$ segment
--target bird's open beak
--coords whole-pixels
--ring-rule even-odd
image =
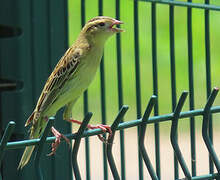
[[[122,32],[125,31],[117,27],[113,27],[113,26],[123,24],[123,22],[118,20],[114,20],[114,21],[110,27],[110,28],[113,32],[120,33],[118,32]]]

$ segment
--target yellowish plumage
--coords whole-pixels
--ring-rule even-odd
[[[80,95],[86,90],[93,79],[99,66],[101,59],[103,53],[104,45],[107,39],[114,34],[123,30],[113,27],[116,24],[121,24],[121,22],[112,18],[108,17],[100,16],[92,19],[86,24],[80,33],[75,43],[68,49],[64,55],[60,60],[51,74],[46,83],[41,94],[34,111],[27,121],[25,126],[32,124],[30,135],[30,139],[39,138],[43,132],[46,125],[46,119],[52,116],[55,116],[56,113],[61,107],[66,106],[65,110],[63,115],[65,120],[70,119],[72,115],[71,111],[74,104]],[[34,145],[30,147],[26,147],[20,162],[18,168],[22,168],[28,163],[32,153],[34,149]]]

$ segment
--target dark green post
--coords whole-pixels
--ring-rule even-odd
[[[55,0],[51,1],[47,0],[15,1],[9,0],[7,1],[2,1],[0,7],[0,16],[5,18],[0,18],[0,24],[8,27],[12,26],[17,28],[10,34],[18,36],[11,37],[7,35],[7,31],[0,31],[0,33],[5,33],[0,40],[0,71],[1,79],[4,78],[13,82],[18,82],[15,86],[21,85],[13,91],[1,91],[0,103],[1,107],[1,133],[11,119],[16,122],[16,127],[10,141],[21,140],[27,137],[27,129],[24,128],[24,123],[33,110],[47,78],[58,61],[68,47],[67,6],[67,0]],[[72,179],[72,175],[70,163],[70,151],[68,145],[62,143],[57,152],[56,157],[50,157],[46,156],[50,151],[50,145],[46,145],[46,150],[42,154],[41,166],[44,179],[51,180],[65,179],[68,180]],[[33,165],[33,158],[31,163],[21,171],[17,171],[17,167],[24,149],[15,150],[8,150],[4,157],[2,164],[1,173],[4,180],[9,180],[13,179],[20,180],[30,179],[34,176]],[[71,131],[70,125],[62,120],[62,116],[58,112],[55,122],[55,126],[61,133],[66,133]]]

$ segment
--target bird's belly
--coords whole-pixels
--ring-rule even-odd
[[[64,88],[64,93],[66,94],[67,98],[68,101],[72,99],[74,99],[81,95],[88,87],[94,78],[94,77],[96,73],[96,69],[98,68],[91,70],[92,69],[88,70],[86,69],[88,67],[85,67],[85,69],[83,71],[76,72],[78,73],[71,79],[69,81]]]
[[[91,57],[91,55],[87,61],[87,59],[84,61],[88,63],[82,63],[80,64],[78,69],[70,79],[68,83],[66,83],[64,88],[64,92],[67,93],[70,99],[77,97],[83,93],[88,87],[94,78],[100,63],[101,56],[97,57]],[[91,61],[91,59],[96,59],[96,61]]]

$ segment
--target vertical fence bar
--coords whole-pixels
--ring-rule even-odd
[[[53,117],[49,119],[42,135],[40,138],[40,140],[37,146],[36,147],[36,153],[34,161],[35,170],[36,176],[36,180],[42,180],[44,179],[42,173],[40,166],[40,158],[43,151],[43,148],[47,137],[49,132],[50,131],[52,126],[54,123],[54,119]]]
[[[141,99],[140,76],[140,70],[139,53],[139,35],[138,18],[138,1],[134,1],[134,35],[135,47],[134,45],[135,51],[135,67],[136,85],[136,103],[137,115],[137,119],[140,119],[141,117]],[[143,161],[140,153],[138,149],[139,170],[139,180],[143,180]],[[139,131],[139,126],[138,128],[138,133]],[[138,148],[139,150],[139,147]]]
[[[104,61],[104,54],[103,56],[100,65],[100,72],[101,90],[101,110],[102,124],[106,124],[106,103],[105,86],[105,78]],[[108,172],[107,161],[107,157],[105,155],[105,145],[103,142],[103,161],[104,179],[107,180],[108,180]],[[101,16],[103,15],[103,0],[99,0],[98,3],[98,15]],[[103,134],[104,138],[106,137],[105,133],[104,135]]]
[[[151,19],[152,27],[151,25],[152,31],[152,59],[153,77],[153,94],[157,96],[158,98],[158,82],[157,63],[157,36],[156,17],[156,3],[152,3],[151,6]],[[154,126],[155,130],[155,145],[156,163],[156,172],[159,179],[160,179],[161,174],[160,167],[160,133],[159,124],[157,123],[156,122]],[[158,99],[155,103],[154,110],[154,114],[155,116],[159,115]]]
[[[92,116],[92,113],[90,112],[88,112],[83,120],[81,125],[77,133],[77,136],[76,136],[72,151],[71,156],[72,154],[72,165],[76,180],[81,180],[81,177],[78,164],[77,159],[77,157],[78,153],[81,140],[83,133],[85,130]]]
[[[189,171],[182,154],[179,147],[178,142],[177,135],[178,125],[178,121],[180,114],[181,111],[185,102],[186,98],[188,94],[188,92],[184,91],[186,92],[183,92],[174,111],[174,113],[172,121],[170,137],[171,143],[173,147],[175,154],[178,160],[185,175],[187,179],[191,180],[191,176]]]
[[[188,68],[189,86],[189,109],[192,110],[194,109],[194,85],[193,80],[194,82],[193,73],[193,55],[192,50],[193,46],[192,37],[192,8],[188,7],[187,10],[187,29],[188,55]],[[195,119],[196,118],[192,117],[190,119],[190,129],[191,147],[191,168],[192,176],[196,176],[196,149],[195,142],[196,144],[195,135]],[[192,2],[192,0],[188,0],[188,2]]]
[[[0,166],[1,168],[1,163],[5,152],[4,151],[8,141],[9,141],[10,138],[14,130],[15,126],[16,125],[14,121],[10,121],[7,126],[5,131],[1,139],[0,150]],[[0,173],[0,180],[2,180],[2,170]]]
[[[34,2],[32,1],[30,1],[30,23],[29,21],[30,27],[30,50],[31,58],[30,56],[32,63],[31,68],[31,72],[35,72],[33,73],[32,74],[32,78],[35,79],[36,79],[36,75],[35,71],[34,62],[36,62],[35,51],[34,52],[35,47],[34,45],[35,41],[34,36],[35,29],[34,28],[34,20],[33,22],[34,16]],[[36,84],[34,83],[32,83],[32,88],[31,90],[33,95],[31,96],[32,100],[32,104],[35,104],[36,102],[35,98],[37,93],[35,92],[37,91]]]
[[[211,61],[210,52],[210,30],[209,11],[207,8],[205,11],[205,43],[206,61],[206,80],[207,98],[208,98],[211,92],[211,64],[210,59]],[[210,114],[209,129],[209,136],[212,143],[213,141],[213,128],[212,121],[212,117]],[[213,162],[210,155],[209,156],[209,170],[211,174],[212,172],[213,174],[214,170]],[[209,0],[205,0],[205,4],[209,4]]]
[[[46,37],[47,35],[48,49],[48,57],[49,61],[48,66],[48,76],[52,70],[52,63],[51,48],[52,50],[51,43],[51,29],[49,28],[53,27],[51,25],[51,15],[50,17],[51,12],[50,5],[50,1],[46,1],[47,15],[47,22],[48,26],[47,30],[47,34]]]
[[[123,94],[122,79],[122,75],[121,50],[121,38],[120,33],[117,33],[116,36],[116,42],[117,60],[117,68],[118,92],[118,109],[120,109],[122,107],[123,103]],[[126,172],[125,155],[124,138],[124,130],[120,130],[120,148],[121,166],[121,179],[124,180],[126,179]],[[116,0],[116,19],[120,20],[120,0]],[[121,122],[123,122],[123,118],[122,117]],[[119,28],[119,25],[118,26]]]
[[[81,0],[81,27],[83,28],[85,24],[86,17],[85,16],[85,0]],[[88,92],[87,89],[84,93],[84,113],[88,113],[85,111],[88,111]]]
[[[170,49],[171,67],[171,82],[172,100],[172,109],[174,112],[174,110],[176,106],[176,80],[175,75],[176,77],[175,66],[175,46],[174,29],[174,6],[172,5],[170,5],[169,14],[169,23],[170,31],[169,29],[170,35]],[[174,154],[174,175],[175,179],[178,179],[179,177],[179,173],[178,162],[176,157]]]
[[[211,157],[215,164],[217,170],[220,175],[220,162],[216,153],[215,152],[212,141],[211,137],[208,135],[208,131],[210,116],[210,111],[211,107],[215,100],[219,90],[218,88],[214,88],[209,97],[207,101],[206,105],[204,109],[203,119],[202,130],[203,139],[209,152],[210,157]]]
[[[87,136],[85,139],[85,149],[86,165],[86,179],[89,180],[90,180],[90,146],[89,139]],[[85,24],[86,17],[85,16],[85,0],[81,0],[81,26],[82,28]],[[84,115],[86,115],[88,112],[88,91],[87,89],[84,93],[83,102]]]
[[[116,128],[117,130],[118,125],[124,116],[128,109],[128,106],[123,105],[118,114],[111,127],[112,132],[112,136],[108,138],[107,149],[106,147],[107,156],[111,171],[112,171],[112,174],[114,178],[114,180],[120,180],[119,174],[116,167],[112,152],[112,148],[115,134]]]
[[[16,124],[15,123],[14,121],[10,121],[7,126],[2,138],[1,137],[0,152],[0,164],[1,166],[1,162],[4,155],[4,150],[7,144],[7,143],[9,140],[12,134]]]
[[[146,131],[147,123],[149,119],[150,114],[156,102],[157,98],[157,97],[153,95],[150,100],[148,104],[146,109],[142,118],[142,123],[140,127],[139,136],[139,141],[140,151],[143,158],[146,166],[152,179],[154,180],[158,180],[158,178],[155,172],[154,171],[153,167],[150,160],[145,147],[144,144],[145,135]]]

